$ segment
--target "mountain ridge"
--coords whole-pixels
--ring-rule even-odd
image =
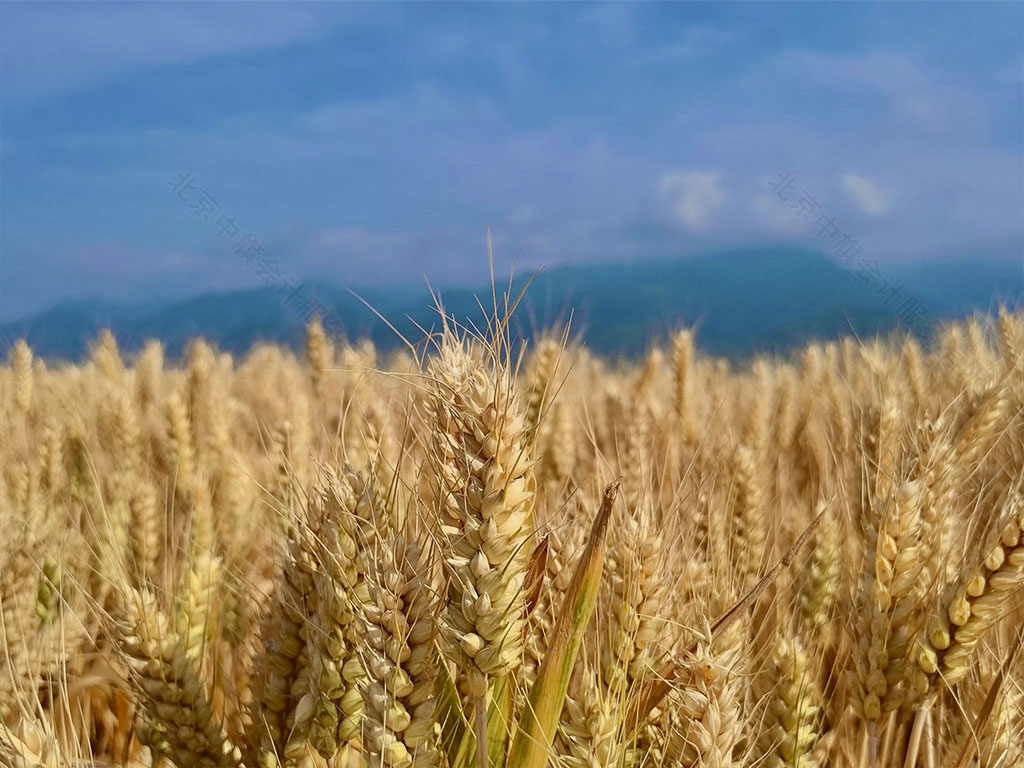
[[[540,329],[569,321],[594,351],[604,354],[634,356],[681,324],[697,326],[699,344],[707,353],[739,358],[761,353],[783,353],[812,339],[830,339],[849,334],[872,335],[902,328],[926,337],[934,323],[993,308],[1000,302],[1018,305],[1024,292],[1024,271],[1016,263],[935,262],[874,267],[866,262],[847,269],[814,251],[784,247],[763,247],[714,252],[684,259],[556,267],[517,277],[512,283],[514,295],[530,284],[513,324],[518,336],[529,337]],[[137,349],[150,337],[163,341],[171,357],[180,355],[191,338],[202,335],[228,352],[243,353],[261,341],[301,346],[306,317],[268,287],[202,294],[182,299],[128,305],[99,301],[66,301],[25,319],[0,325],[0,353],[5,354],[15,339],[25,337],[39,356],[76,361],[88,353],[89,343],[108,326],[128,353]],[[392,294],[380,288],[347,289],[326,280],[306,281],[304,287],[325,309],[329,320],[351,338],[368,337],[385,350],[402,342],[373,312],[380,312],[404,335],[415,340],[440,320],[429,292]],[[438,292],[447,313],[462,321],[481,318],[476,296],[486,308],[491,304],[490,286],[478,289],[450,288]]]

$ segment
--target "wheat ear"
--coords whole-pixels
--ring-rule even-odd
[[[814,755],[814,748],[820,736],[819,728],[821,713],[821,693],[817,686],[806,649],[801,641],[795,638],[781,638],[772,653],[768,671],[772,686],[768,694],[765,722],[761,731],[760,746],[765,758],[764,765],[768,768],[817,768],[818,762]]]
[[[998,541],[987,552],[982,560],[953,587],[941,613],[933,617],[922,638],[918,660],[919,669],[914,681],[919,694],[925,695],[932,690],[936,676],[940,676],[946,686],[951,687],[964,677],[970,669],[973,656],[981,639],[1008,611],[1013,597],[1024,585],[1024,500],[1019,491],[1013,491],[1009,503],[1009,521],[1005,524]]]
[[[150,593],[134,591],[125,599],[127,615],[121,634],[121,648],[128,660],[131,680],[140,692],[146,711],[145,723],[139,728],[140,740],[154,751],[155,755],[166,756],[180,768],[191,766],[198,768],[227,768],[241,765],[241,754],[230,742],[214,716],[212,705],[204,689],[198,672],[167,618]]]
[[[15,378],[14,388],[16,408],[23,413],[27,414],[32,405],[33,383],[32,366],[33,354],[32,350],[24,339],[19,339],[12,348],[10,355]]]
[[[436,383],[435,412],[436,420],[435,461],[441,495],[441,532],[443,539],[443,562],[449,586],[445,609],[441,615],[441,635],[445,653],[457,666],[464,692],[474,700],[486,696],[487,677],[503,677],[518,667],[522,656],[524,620],[524,589],[532,534],[533,477],[531,460],[526,450],[524,420],[507,375],[498,370],[491,376],[481,364],[473,360],[458,341],[447,337],[430,370]]]

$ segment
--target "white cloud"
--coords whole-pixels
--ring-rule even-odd
[[[848,173],[842,176],[842,186],[845,193],[858,207],[864,213],[870,216],[882,216],[888,211],[888,201],[882,190],[874,183],[860,175]]]
[[[792,235],[805,234],[810,231],[808,222],[796,211],[789,207],[789,203],[779,199],[778,195],[764,193],[755,196],[751,203],[751,211],[757,224],[773,235]]]
[[[659,184],[659,195],[668,205],[671,215],[688,229],[695,231],[706,229],[713,215],[721,206],[725,199],[718,173],[691,171],[691,172],[666,174],[661,177]]]

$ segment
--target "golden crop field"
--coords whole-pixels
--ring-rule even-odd
[[[318,321],[309,326],[305,357],[266,345],[237,360],[196,339],[180,365],[171,365],[155,341],[128,360],[106,333],[81,365],[47,363],[19,341],[0,375],[0,764],[18,766],[358,766],[480,768],[727,767],[1024,766],[1024,610],[1024,316],[1005,313],[943,328],[929,347],[904,338],[815,344],[788,358],[762,358],[741,365],[699,355],[687,329],[637,364],[601,360],[571,339],[552,333],[527,348],[512,339],[498,310],[478,333],[447,327],[393,356],[326,337]]]

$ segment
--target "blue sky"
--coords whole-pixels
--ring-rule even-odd
[[[1024,245],[1024,5],[1016,3],[800,4],[464,4],[26,3],[0,3],[0,148],[1,152],[0,319],[12,319],[63,299],[91,297],[133,301],[262,284],[258,274],[232,253],[233,229],[219,235],[217,221],[231,219],[292,275],[322,277],[347,285],[483,283],[487,278],[486,231],[492,229],[498,269],[612,260],[677,257],[730,246],[779,242],[821,245],[813,219],[800,217],[768,187],[780,174],[792,174],[796,188],[863,245],[865,259],[1020,258]],[[169,182],[187,173],[196,185],[179,199]],[[205,191],[207,198],[206,220],[193,211]]]

